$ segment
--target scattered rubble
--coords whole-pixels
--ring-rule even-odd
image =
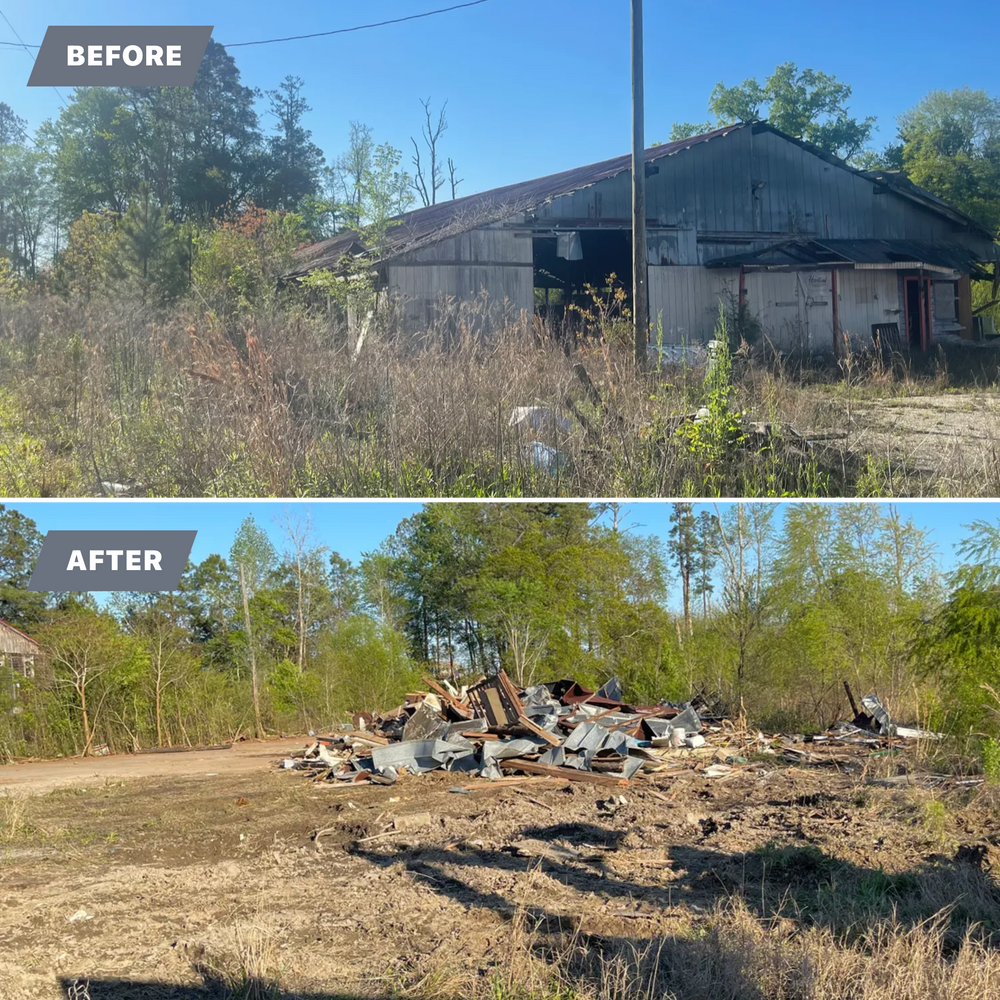
[[[382,714],[358,713],[343,731],[315,738],[306,748],[280,761],[280,768],[308,772],[318,781],[393,784],[401,777],[440,769],[495,781],[524,781],[520,776],[621,787],[638,776],[658,772],[697,771],[705,777],[723,779],[737,772],[769,769],[771,758],[793,763],[845,768],[860,767],[869,755],[887,752],[899,738],[937,738],[938,734],[897,726],[874,694],[861,700],[867,712],[860,713],[846,684],[855,719],[815,737],[768,735],[711,714],[705,702],[680,704],[635,705],[624,701],[620,682],[614,677],[595,692],[570,679],[518,689],[503,670],[494,676],[462,689],[425,677],[429,690],[407,694],[404,704]],[[451,790],[461,793],[473,786],[462,784]]]

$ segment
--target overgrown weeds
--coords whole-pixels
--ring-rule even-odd
[[[955,491],[877,437],[862,404],[898,391],[921,392],[919,378],[907,372],[903,389],[883,372],[852,367],[850,378],[744,353],[706,373],[688,360],[636,376],[628,347],[612,326],[572,348],[539,322],[506,314],[492,333],[484,333],[487,303],[450,304],[423,335],[404,338],[391,311],[372,326],[361,344],[334,315],[301,301],[230,318],[186,304],[162,315],[137,301],[64,299],[38,294],[0,306],[0,495],[296,496],[419,496],[892,495]],[[998,472],[987,441],[962,486],[969,495],[992,489]],[[515,407],[544,407],[560,416],[541,428],[529,421],[511,421]],[[709,418],[691,422],[700,409]]]

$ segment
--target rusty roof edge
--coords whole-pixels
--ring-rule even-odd
[[[9,629],[40,648],[42,647],[39,641],[28,635],[4,619],[0,619],[0,626],[5,626]]]

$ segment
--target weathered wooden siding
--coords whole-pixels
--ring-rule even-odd
[[[515,236],[514,231],[497,228],[481,228],[451,237],[403,256],[390,264],[387,269],[389,293],[398,300],[402,312],[405,333],[418,333],[426,329],[447,299],[452,298],[459,301],[478,300],[487,324],[497,322],[501,315],[517,314],[522,310],[533,313],[534,303],[531,239]]]
[[[901,335],[905,339],[905,323],[903,305],[897,272],[892,270],[863,270],[838,270],[838,319],[841,331],[853,340],[863,344],[871,342],[871,327],[876,324],[897,322]]]
[[[40,651],[38,644],[22,635],[4,623],[0,621],[0,658],[7,654],[16,654],[24,656],[38,656]]]
[[[652,340],[656,341],[661,323],[663,344],[702,343],[712,339],[718,318],[720,300],[727,304],[738,296],[738,269],[708,269],[697,266],[649,266],[648,271],[648,287],[650,299],[650,316],[653,327]]]

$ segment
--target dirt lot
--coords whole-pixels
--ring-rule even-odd
[[[941,938],[954,953],[970,933],[994,956],[1000,921],[1000,855],[995,806],[984,793],[964,791],[944,800],[916,788],[884,788],[862,774],[776,766],[711,780],[692,771],[640,777],[623,789],[535,780],[513,786],[440,773],[402,779],[391,787],[314,783],[304,774],[273,769],[282,746],[251,744],[232,751],[25,765],[0,770],[0,904],[0,994],[7,1000],[34,998],[185,1000],[226,994],[235,981],[259,974],[281,983],[277,998],[415,995],[469,997],[480,991],[507,998],[494,977],[509,974],[517,951],[544,965],[569,942],[583,956],[659,941],[676,965],[702,966],[718,908],[739,905],[772,937],[846,931],[847,921],[887,920],[903,936],[945,905],[954,907]],[[674,995],[689,1000],[710,995],[675,986]],[[769,997],[756,988],[715,995]],[[722,962],[744,961],[732,948]],[[476,789],[457,794],[459,781]]]
[[[995,452],[1000,440],[1000,398],[991,393],[950,392],[861,401],[852,410],[853,421],[860,428],[853,440],[853,446],[878,458],[891,457],[920,475],[933,475],[940,483],[957,485],[982,472],[992,470],[996,459]]]

